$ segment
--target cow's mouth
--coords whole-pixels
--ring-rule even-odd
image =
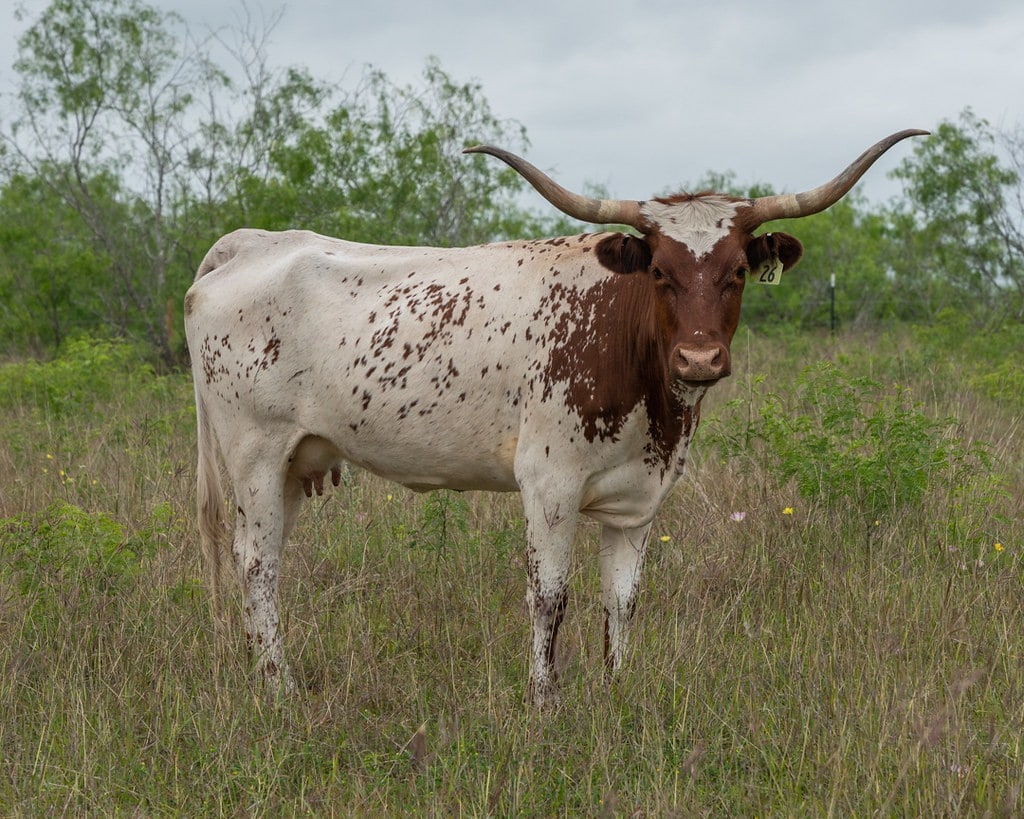
[[[715,378],[717,379],[700,380],[686,379],[680,379],[676,382],[681,385],[687,390],[693,392],[701,390],[706,390],[718,383],[721,379]]]

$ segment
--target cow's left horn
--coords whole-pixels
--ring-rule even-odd
[[[929,135],[927,130],[909,129],[893,134],[878,142],[863,153],[845,170],[830,182],[806,192],[760,197],[754,201],[753,206],[759,224],[776,219],[808,216],[822,211],[834,204],[846,194],[879,157],[897,143],[908,137]]]
[[[481,145],[464,149],[464,153],[484,153],[499,158],[520,174],[549,202],[570,217],[593,224],[619,224],[628,225],[643,231],[644,221],[640,212],[640,203],[636,201],[596,199],[571,192],[555,182],[547,175],[525,160],[509,152],[492,146]]]

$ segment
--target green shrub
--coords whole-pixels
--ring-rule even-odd
[[[73,417],[111,400],[123,392],[153,379],[153,369],[136,348],[125,342],[105,339],[81,338],[68,341],[57,358],[47,362],[27,361],[0,365],[0,407],[7,409],[22,405],[39,406],[55,418]]]
[[[419,529],[410,542],[411,547],[425,549],[429,551],[444,552],[452,541],[467,532],[469,508],[467,502],[461,495],[445,490],[430,492],[424,499],[421,511]]]
[[[823,362],[803,370],[792,393],[784,395],[768,392],[754,399],[761,406],[749,409],[746,421],[714,421],[705,440],[727,457],[758,468],[781,488],[793,480],[802,498],[832,508],[852,507],[873,518],[920,504],[926,493],[938,484],[963,492],[964,486],[989,480],[991,463],[983,446],[966,444],[957,434],[953,419],[936,420],[928,417],[901,387],[888,392],[872,379],[847,377],[835,363]],[[730,405],[733,410],[748,402],[747,398],[734,400]]]
[[[13,580],[19,592],[26,598],[51,593],[59,595],[63,590],[87,582],[95,590],[112,591],[141,571],[143,560],[153,555],[164,529],[172,524],[169,506],[165,504],[155,506],[148,525],[134,535],[129,535],[122,524],[106,513],[87,511],[74,504],[59,502],[38,513],[0,520],[0,535],[3,543],[0,570],[7,580]]]

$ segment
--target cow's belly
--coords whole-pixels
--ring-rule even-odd
[[[399,447],[381,442],[378,446],[371,441],[347,441],[342,450],[347,460],[375,474],[417,491],[428,491],[437,489],[503,491],[518,491],[513,468],[516,439],[512,437],[496,442],[484,442],[460,441],[458,447],[442,433],[417,446],[409,442]]]
[[[412,371],[398,383],[387,387],[353,378],[343,370],[323,366],[304,372],[307,365],[300,358],[267,374],[254,403],[257,413],[294,427],[297,435],[308,434],[330,441],[342,459],[380,476],[418,491],[437,489],[513,491],[518,489],[513,465],[521,423],[516,401],[508,398],[515,392],[507,381],[495,378],[460,381],[454,378],[441,389],[438,370],[425,365]]]

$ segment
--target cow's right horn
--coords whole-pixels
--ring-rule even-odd
[[[593,224],[617,224],[628,225],[644,232],[644,221],[641,215],[639,202],[628,200],[611,200],[591,198],[571,192],[555,182],[547,175],[525,160],[509,152],[492,146],[482,145],[464,149],[464,153],[484,153],[499,158],[520,174],[527,181],[549,202],[570,217]]]
[[[837,177],[825,184],[806,192],[761,197],[753,201],[753,208],[759,224],[777,219],[808,216],[822,211],[834,204],[849,191],[878,158],[898,142],[908,137],[928,135],[928,131],[909,129],[891,135],[870,147]]]

